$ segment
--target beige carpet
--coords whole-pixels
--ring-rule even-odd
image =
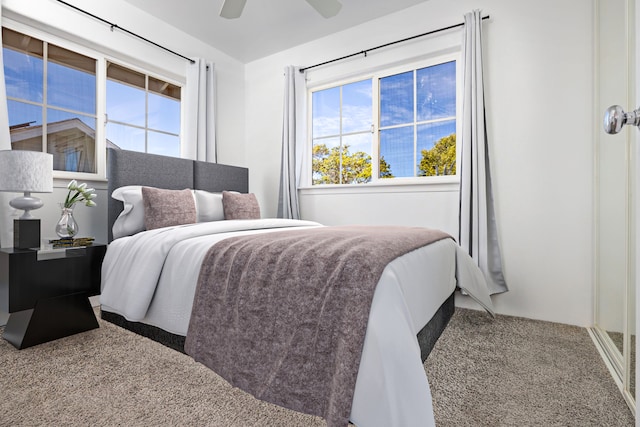
[[[231,387],[212,372],[184,355],[102,321],[99,329],[20,351],[16,350],[4,340],[0,340],[0,426],[89,426],[155,426],[159,425],[204,426],[304,426],[325,425],[321,419],[293,412],[259,401],[239,390]],[[580,328],[502,316],[493,321],[481,312],[459,309],[426,364],[433,394],[436,419],[438,426],[524,426],[528,425],[559,426],[632,426],[633,418],[584,329]]]
[[[477,311],[457,310],[453,320],[437,344],[426,365],[431,387],[437,424],[441,426],[633,426],[635,421],[628,407],[587,332],[584,328],[499,315],[495,321]]]

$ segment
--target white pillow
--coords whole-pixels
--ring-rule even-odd
[[[225,219],[222,198],[222,193],[213,193],[202,190],[194,190],[197,215],[197,222],[221,221]]]
[[[113,191],[111,197],[124,203],[124,208],[114,223],[112,229],[114,239],[135,234],[141,231],[145,230],[144,215],[144,207],[141,186],[128,186],[120,187]]]
[[[113,191],[111,197],[124,203],[124,208],[115,221],[112,228],[113,238],[114,239],[135,234],[146,229],[145,225],[144,206],[142,191],[142,186],[138,185],[125,186],[120,187]],[[193,190],[197,215],[197,222],[204,222],[225,220],[221,193],[213,193],[202,190]]]

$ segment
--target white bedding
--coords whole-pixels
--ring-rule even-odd
[[[353,401],[351,421],[358,426],[429,426],[434,424],[429,386],[422,363],[416,335],[431,318],[457,285],[491,312],[491,301],[482,275],[468,255],[451,239],[445,239],[411,252],[391,262],[384,270],[374,294]],[[278,219],[221,221],[152,230],[115,240],[110,244],[103,263],[101,304],[103,310],[119,314],[131,321],[140,321],[179,335],[186,336],[200,265],[207,251],[214,243],[227,237],[250,233],[276,231],[286,227],[315,227],[321,225],[315,222]]]

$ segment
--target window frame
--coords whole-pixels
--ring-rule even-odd
[[[459,137],[461,133],[462,103],[463,98],[462,89],[462,59],[460,49],[453,52],[443,53],[419,59],[414,58],[394,65],[378,67],[374,70],[365,71],[345,77],[339,77],[317,84],[309,84],[306,89],[307,95],[307,132],[308,166],[302,178],[300,188],[305,190],[328,189],[340,192],[358,192],[357,189],[371,188],[371,191],[384,191],[380,187],[415,185],[425,185],[433,186],[433,192],[451,188],[459,183],[459,174],[460,160]],[[379,178],[380,132],[379,126],[380,114],[380,79],[390,76],[445,63],[455,61],[456,67],[456,174],[452,175]],[[373,131],[371,156],[372,160],[371,182],[358,184],[313,184],[312,154],[313,148],[313,93],[320,91],[368,79],[372,80],[372,127]]]
[[[181,148],[183,143],[184,125],[184,97],[186,85],[185,80],[181,81],[170,72],[163,74],[159,68],[150,64],[137,65],[127,60],[125,55],[118,57],[96,48],[87,47],[93,43],[75,36],[63,37],[43,30],[31,25],[3,16],[2,27],[36,38],[44,42],[49,43],[96,60],[96,127],[95,131],[96,173],[53,170],[53,180],[70,180],[107,181],[106,170],[106,126],[107,122],[106,107],[107,66],[108,62],[142,73],[149,77],[155,78],[180,87],[181,92],[180,111],[180,130],[179,139]],[[46,123],[43,123],[43,135],[46,131]],[[47,121],[45,116],[42,121]],[[43,152],[45,147],[43,141]],[[46,80],[44,90],[46,90]]]

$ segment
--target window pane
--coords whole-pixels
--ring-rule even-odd
[[[9,124],[10,128],[17,128],[29,126],[42,125],[42,107],[17,101],[7,100]]]
[[[148,127],[152,129],[164,131],[176,134],[179,134],[180,130],[180,102],[174,99],[159,95],[150,92],[148,95]]]
[[[43,62],[42,58],[15,51],[4,47],[3,52],[4,67],[7,96],[41,103],[43,100]]]
[[[54,170],[96,173],[95,136],[96,119],[94,117],[78,115],[57,110],[47,109],[47,152],[53,155]]]
[[[455,117],[456,113],[456,62],[450,62],[417,70],[417,120],[422,121],[431,120],[449,117]]]
[[[90,114],[96,114],[96,82],[95,75],[93,75],[56,64],[50,63],[48,66],[48,76],[47,80],[48,88],[48,105],[59,107]]]
[[[116,121],[130,124],[138,126],[145,126],[145,93],[143,89],[134,87],[110,80],[107,80],[107,113],[109,121]]]
[[[365,131],[370,130],[372,122],[372,82],[370,79],[345,85],[342,89],[342,133],[347,133]]]
[[[342,164],[342,184],[356,184],[365,183],[371,181],[371,159],[372,137],[370,133],[362,134],[343,136]]]
[[[42,151],[42,109],[41,107],[16,101],[7,100],[11,141],[12,149],[35,151]]]
[[[380,156],[388,166],[389,173],[396,177],[414,177],[414,144],[413,125],[404,127],[380,130]]]
[[[417,157],[418,176],[423,176],[446,175],[455,175],[456,171],[456,120],[441,122],[430,124],[419,125],[417,129],[418,159]]]
[[[180,157],[180,141],[179,137],[151,131],[148,131],[148,153],[156,154],[175,157]]]
[[[414,82],[413,71],[407,72],[382,78],[380,80],[380,126],[383,127],[410,123],[414,121],[414,98],[413,94],[414,86]]]
[[[112,123],[107,123],[107,148],[117,148],[141,152],[145,152],[145,130],[129,126]]]
[[[7,96],[18,98],[34,102],[43,102],[43,42],[37,39],[15,31],[4,28],[2,29],[3,45],[3,56],[6,88]]]
[[[340,87],[336,87],[320,91],[314,92],[312,96],[312,111],[313,117],[312,121],[313,125],[313,138],[332,135],[338,135],[340,132]]]
[[[339,172],[340,168],[340,138],[327,138],[314,141],[313,146],[312,169],[312,176],[313,184],[340,184],[340,176]]]

